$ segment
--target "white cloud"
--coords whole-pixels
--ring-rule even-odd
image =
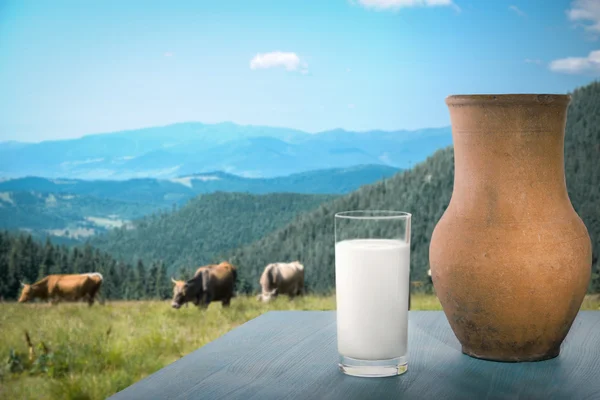
[[[543,61],[539,59],[524,59],[525,63],[530,63],[539,65],[543,64]]]
[[[584,22],[585,29],[591,31],[600,32],[600,1],[596,0],[574,0],[571,4],[571,9],[567,10],[567,16],[571,21]]]
[[[509,10],[513,11],[514,12],[519,16],[522,16],[520,17],[526,16],[526,13],[524,12],[516,6],[515,5],[511,5],[510,7],[509,5]]]
[[[365,7],[370,8],[381,10],[388,9],[396,9],[412,7],[425,7],[448,6],[456,8],[454,9],[461,10],[453,2],[452,0],[355,0],[360,4]]]
[[[174,53],[172,52],[165,52],[164,55],[164,57],[170,57],[174,56]]]
[[[584,74],[589,73],[596,74],[600,74],[600,49],[589,53],[588,57],[570,57],[556,60],[551,62],[549,67],[551,71],[571,74]]]
[[[292,52],[288,52],[274,51],[276,52],[262,53],[258,53],[250,62],[250,69],[261,69],[282,67],[289,71],[295,71],[299,70],[304,74],[308,73],[308,65],[306,62],[302,62],[297,54]]]
[[[350,109],[354,109],[355,107],[355,105],[353,104],[348,104],[348,108]]]

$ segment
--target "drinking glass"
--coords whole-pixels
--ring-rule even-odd
[[[407,371],[408,312],[410,264],[410,236],[411,214],[398,211],[349,211],[335,214],[335,263],[337,318],[337,341],[340,358],[339,367],[347,375],[366,377],[379,377],[401,375]]]

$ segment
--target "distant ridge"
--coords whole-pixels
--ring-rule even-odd
[[[243,126],[230,123],[213,124],[181,123],[166,126],[84,136],[78,139],[51,141],[36,143],[0,143],[0,177],[9,178],[40,176],[51,178],[119,180],[138,178],[175,178],[179,176],[212,171],[222,171],[240,176],[270,178],[316,170],[375,164],[405,169],[424,159],[435,150],[451,144],[450,127],[405,131],[384,131],[378,130],[355,132],[340,129],[311,134],[294,129],[254,126]]]
[[[242,177],[219,171],[195,174],[160,180],[151,178],[135,179],[124,181],[94,181],[32,177],[22,178],[0,182],[0,229],[27,230],[37,237],[49,234],[62,241],[81,240],[120,226],[130,226],[130,221],[155,212],[166,212],[183,205],[196,196],[216,192],[240,192],[257,194],[278,193],[323,194],[341,194],[350,192],[361,186],[394,175],[398,171],[394,168],[378,165],[364,165],[345,168],[318,170],[271,179]]]
[[[397,173],[398,169],[383,165],[358,165],[342,168],[322,169],[273,178],[248,178],[221,171],[215,171],[181,175],[168,179],[140,178],[121,181],[103,180],[86,180],[58,178],[26,177],[0,181],[0,192],[31,191],[43,193],[54,193],[84,195],[126,202],[138,202],[169,206],[175,203],[180,204],[199,194],[221,191],[230,192],[245,192],[259,194],[279,192],[314,194],[341,194],[350,192],[365,184],[389,177]]]

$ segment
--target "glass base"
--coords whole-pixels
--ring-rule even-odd
[[[407,372],[408,367],[406,356],[383,360],[360,360],[342,356],[340,356],[339,368],[342,372],[348,375],[360,377],[385,377],[401,375]]]

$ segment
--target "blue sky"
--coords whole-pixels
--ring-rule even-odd
[[[40,141],[188,121],[214,122],[231,121],[242,124],[294,127],[312,132],[340,127],[353,130],[386,129],[412,129],[449,125],[445,96],[458,93],[564,93],[594,80],[600,73],[600,32],[600,0],[493,0],[274,0],[124,1],[4,0],[0,7],[0,140]]]

